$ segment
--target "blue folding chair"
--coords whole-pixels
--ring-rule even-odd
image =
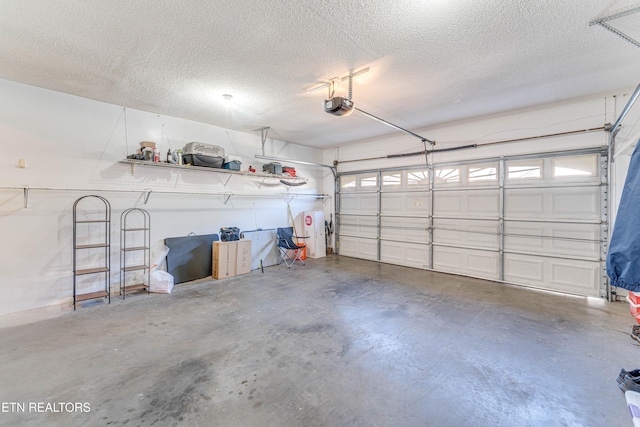
[[[296,261],[304,265],[304,261],[302,260],[303,250],[306,247],[296,244],[293,240],[293,227],[285,227],[283,228],[277,228],[277,237],[278,241],[277,245],[280,252],[281,260],[280,258],[279,265],[283,260],[289,269]]]

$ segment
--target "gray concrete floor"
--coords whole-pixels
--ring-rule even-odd
[[[351,426],[632,426],[624,398],[615,381],[620,369],[640,369],[639,345],[628,336],[632,320],[626,303],[608,303],[539,292],[485,281],[333,256],[288,269],[280,265],[222,281],[206,280],[177,285],[171,295],[145,294],[83,308],[48,321],[0,329],[0,402],[15,412],[0,412],[0,425],[50,426]],[[90,412],[70,412],[59,402],[87,402]],[[25,411],[5,405],[11,402],[25,404]]]

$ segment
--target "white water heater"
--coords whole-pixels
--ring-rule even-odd
[[[303,219],[304,239],[300,239],[300,241],[306,243],[306,256],[312,258],[320,258],[326,256],[326,245],[324,211],[305,211],[303,214]]]

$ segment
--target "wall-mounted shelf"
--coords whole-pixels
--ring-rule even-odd
[[[283,180],[294,183],[299,182],[306,182],[307,178],[298,177],[294,177],[284,174],[272,174],[260,172],[236,171],[227,169],[185,165],[178,165],[169,163],[145,161],[139,160],[126,159],[119,162],[131,165],[131,174],[135,176],[135,166],[168,168],[171,169],[198,171],[212,173],[228,174],[229,176],[238,175],[258,178]]]

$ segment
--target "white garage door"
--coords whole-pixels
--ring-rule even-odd
[[[606,230],[606,184],[606,165],[605,158],[597,154],[584,154],[539,159],[505,160],[504,199],[504,281],[518,283],[576,294],[592,296],[601,295],[603,282],[602,245]]]
[[[339,177],[342,189],[339,196],[338,226],[340,255],[372,260],[378,260],[378,241],[379,237],[378,216],[379,209],[378,172]]]
[[[606,225],[606,154],[595,149],[533,156],[508,157],[455,164],[436,164],[429,167],[371,171],[340,175],[338,205],[338,251],[343,255],[512,283],[588,296],[605,296],[603,255],[605,251]]]
[[[433,183],[434,212],[433,267],[436,270],[496,280],[500,280],[500,202],[501,198],[498,161],[473,164],[434,166]]]

